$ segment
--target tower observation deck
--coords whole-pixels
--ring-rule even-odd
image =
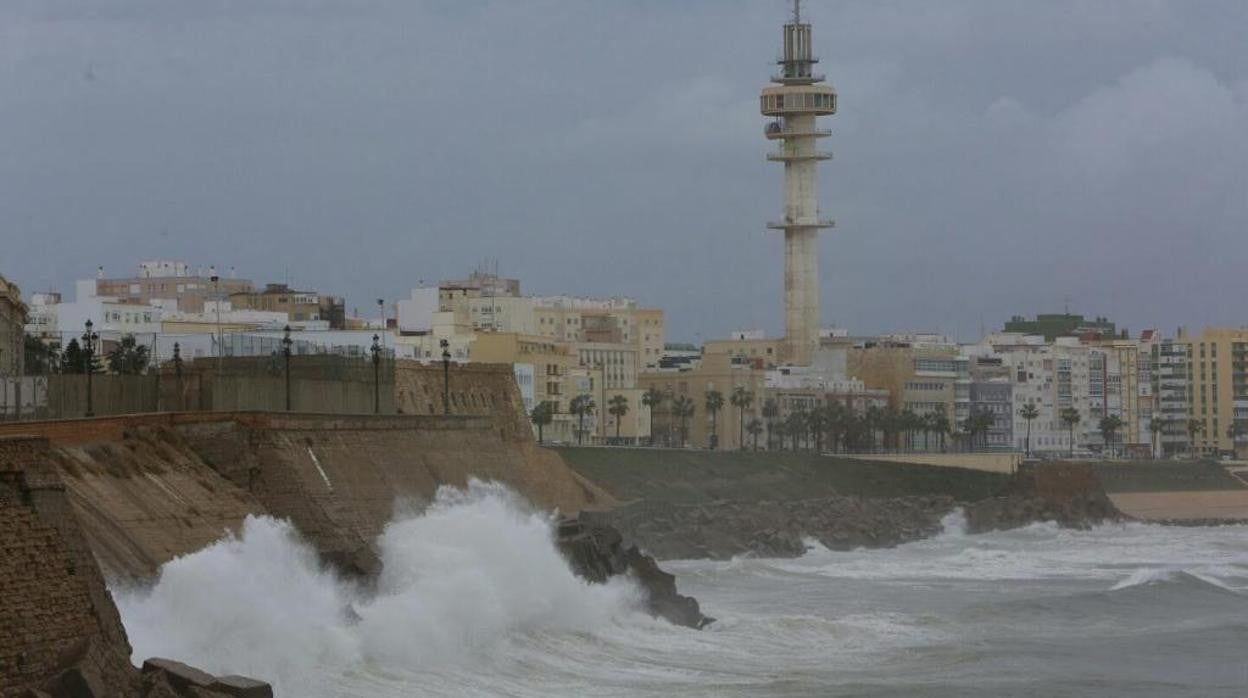
[[[763,88],[760,99],[761,114],[773,118],[765,128],[765,138],[778,142],[778,150],[767,155],[768,160],[784,162],[784,206],[782,219],[767,223],[768,228],[783,231],[785,240],[785,291],[787,360],[793,364],[807,365],[818,343],[820,321],[817,234],[820,229],[833,227],[834,222],[820,216],[817,201],[817,162],[831,158],[830,153],[816,149],[818,139],[830,136],[830,131],[818,129],[816,122],[817,116],[834,114],[836,110],[836,93],[815,70],[818,60],[813,54],[811,25],[801,21],[800,0],[794,0],[793,19],[783,27],[783,56],[778,62],[781,71],[771,79],[776,85]]]

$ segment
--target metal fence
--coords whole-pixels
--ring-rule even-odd
[[[55,352],[27,358],[27,376],[0,376],[0,421],[57,419],[173,411],[235,411],[258,410],[354,414],[395,412],[393,352],[380,347],[375,357],[368,345],[321,343],[307,338],[316,333],[292,333],[287,356],[283,332],[246,332],[220,335],[188,334],[127,335],[100,339],[88,376],[85,360],[67,361],[69,338]]]

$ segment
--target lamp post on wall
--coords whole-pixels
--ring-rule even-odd
[[[387,330],[387,321],[385,309],[385,302],[383,298],[377,298],[377,304],[379,309],[380,321],[380,330],[383,340]]]
[[[85,330],[83,336],[83,348],[87,378],[87,393],[85,417],[94,417],[93,402],[93,390],[94,356],[99,338],[98,333],[93,332],[93,322],[88,318],[85,323]]]
[[[370,349],[374,371],[374,414],[380,414],[380,382],[379,373],[380,361],[382,349],[379,342],[379,335],[374,334],[372,344]]]
[[[449,341],[443,337],[439,343],[442,350],[442,357],[444,372],[444,414],[450,414],[449,387],[449,367],[451,355],[449,348]]]
[[[291,329],[289,325],[284,326],[284,335],[281,341],[283,349],[285,380],[285,409],[287,412],[291,411],[291,382],[290,369],[292,340],[290,334]]]
[[[178,411],[184,410],[183,375],[183,361],[181,357],[180,346],[180,342],[175,342],[173,346],[173,356],[172,361],[174,368],[177,389],[178,403]]]

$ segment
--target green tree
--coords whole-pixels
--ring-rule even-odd
[[[1205,426],[1203,421],[1195,418],[1189,418],[1186,426],[1189,437],[1189,452],[1192,459],[1195,460],[1197,453],[1195,436],[1205,432]]]
[[[654,417],[656,412],[664,402],[666,398],[665,394],[656,387],[650,387],[642,394],[642,404],[649,409],[649,429],[650,433],[649,440],[650,445],[653,446],[655,442]]]
[[[830,449],[834,452],[839,452],[844,431],[847,408],[840,402],[834,399],[829,401],[822,407],[824,427]]]
[[[1152,454],[1154,458],[1158,457],[1160,451],[1159,444],[1160,435],[1165,431],[1167,424],[1167,420],[1155,417],[1149,420],[1148,427],[1151,437],[1150,441],[1152,450]]]
[[[1115,454],[1114,444],[1116,435],[1123,425],[1122,419],[1115,415],[1109,415],[1099,419],[1098,428],[1103,438],[1105,453],[1112,458]]]
[[[869,452],[875,452],[877,443],[876,438],[877,431],[882,431],[884,422],[886,419],[886,410],[874,405],[868,407],[864,415],[864,423],[868,437],[869,447]]]
[[[674,416],[678,419],[680,427],[681,447],[686,446],[688,439],[688,427],[689,419],[693,417],[696,407],[693,400],[683,394],[674,399],[672,408]]]
[[[733,406],[737,408],[739,417],[739,432],[738,436],[740,449],[745,451],[745,428],[744,413],[753,405],[754,397],[753,393],[742,386],[737,386],[731,394],[730,401]]]
[[[969,438],[971,450],[975,450],[978,443],[987,448],[987,434],[996,421],[995,415],[989,410],[985,408],[976,408],[964,422],[963,427]]]
[[[758,451],[758,437],[764,430],[761,420],[755,417],[750,420],[746,426],[747,433],[752,437],[753,443],[753,450]]]
[[[107,363],[110,372],[119,375],[139,375],[145,372],[148,364],[148,348],[144,345],[139,345],[133,333],[122,336],[118,344],[107,354]]]
[[[773,433],[779,413],[779,409],[778,405],[774,399],[768,398],[763,403],[761,412],[766,425],[767,435],[767,449],[771,450],[773,443]]]
[[[1066,426],[1068,430],[1070,457],[1074,456],[1075,443],[1074,428],[1081,422],[1082,417],[1078,409],[1071,407],[1066,407],[1061,410],[1059,414],[1059,418]]]
[[[23,344],[24,362],[24,369],[27,374],[44,375],[55,372],[60,366],[60,360],[56,348],[45,343],[36,337],[29,335],[25,335]]]
[[[576,416],[578,424],[577,429],[577,441],[578,445],[582,445],[585,432],[584,423],[586,416],[593,414],[596,409],[596,404],[590,395],[578,395],[572,399],[569,405],[569,413]]]
[[[952,424],[949,418],[944,403],[936,404],[935,411],[932,413],[931,424],[932,431],[937,434],[938,438],[939,447],[942,452],[945,450],[946,437],[952,431]]]
[[[793,450],[798,451],[802,447],[807,431],[807,412],[803,409],[799,408],[791,412],[785,421],[786,430],[791,440]]]
[[[906,451],[912,451],[914,447],[914,433],[922,427],[923,421],[921,417],[911,409],[907,408],[900,413],[899,418],[900,430],[905,436],[904,442]]]
[[[719,411],[722,410],[725,401],[724,396],[720,391],[712,389],[705,392],[705,408],[710,415],[712,423],[711,428],[711,436],[709,444],[710,448],[714,449],[718,447],[717,416]]]
[[[554,407],[552,403],[548,401],[543,401],[534,407],[530,414],[530,418],[533,424],[537,426],[539,445],[544,443],[544,428],[552,423],[554,414]]]
[[[615,419],[615,433],[617,444],[619,440],[622,421],[623,417],[629,412],[630,408],[628,400],[626,396],[619,394],[615,394],[608,402],[608,413],[612,415]]]
[[[805,423],[810,435],[813,446],[816,453],[822,453],[823,447],[824,436],[828,425],[827,414],[823,406],[817,405],[807,413],[805,419]]]
[[[1031,442],[1032,423],[1039,415],[1039,411],[1034,404],[1029,402],[1019,411],[1019,416],[1026,421],[1026,429],[1025,450],[1026,456],[1029,460],[1031,456],[1030,446]]]
[[[65,374],[85,374],[87,365],[86,358],[86,353],[81,347],[77,338],[72,338],[61,354],[60,359],[60,373]]]

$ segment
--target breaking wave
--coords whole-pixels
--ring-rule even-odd
[[[287,522],[267,517],[248,517],[240,533],[164,565],[157,583],[147,590],[119,590],[115,595],[137,659],[166,655],[215,672],[248,674],[271,680],[284,696],[321,693],[320,680],[369,666],[405,671],[470,663],[495,651],[512,636],[547,632],[588,633],[635,613],[641,592],[624,579],[596,586],[575,577],[553,543],[552,520],[530,509],[501,485],[472,482],[466,490],[440,488],[434,503],[421,515],[391,522],[376,543],[385,567],[374,590],[365,592],[322,569],[314,551]]]

